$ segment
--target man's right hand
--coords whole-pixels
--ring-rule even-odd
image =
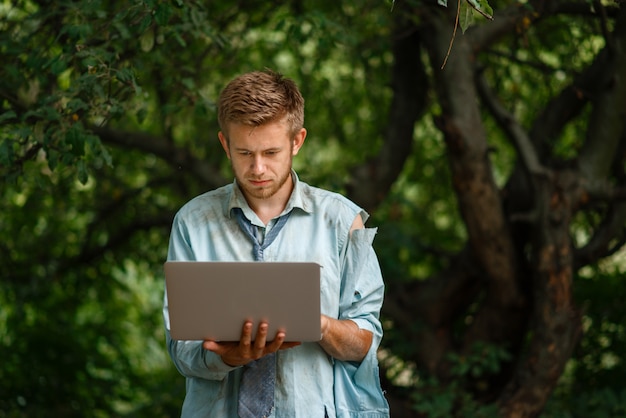
[[[300,342],[285,342],[286,335],[284,331],[279,330],[272,341],[267,341],[267,337],[269,326],[265,321],[259,323],[255,339],[252,339],[253,322],[247,321],[243,324],[241,336],[239,342],[218,342],[206,339],[203,343],[203,348],[219,355],[224,363],[231,366],[242,366],[250,362],[258,359],[268,354],[273,353],[281,349],[288,349],[300,345]]]

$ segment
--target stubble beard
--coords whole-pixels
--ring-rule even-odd
[[[268,199],[274,196],[277,192],[281,190],[288,180],[291,175],[291,169],[285,172],[282,176],[278,178],[267,187],[260,188],[251,186],[245,180],[238,178],[237,181],[239,185],[243,190],[244,194],[256,199]]]

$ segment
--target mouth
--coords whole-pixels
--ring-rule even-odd
[[[268,186],[271,182],[271,180],[254,180],[250,179],[249,182],[252,185],[256,187],[264,187]]]

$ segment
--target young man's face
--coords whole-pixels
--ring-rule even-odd
[[[223,133],[219,132],[218,137],[231,163],[234,174],[239,186],[248,200],[276,198],[288,199],[291,191],[292,184],[290,175],[293,157],[297,154],[306,136],[306,130],[302,129],[294,138],[290,137],[288,126],[284,121],[278,121],[255,127],[237,124],[230,124],[228,131],[229,136],[227,140]]]

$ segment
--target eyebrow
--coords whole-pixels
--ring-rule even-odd
[[[264,149],[257,151],[259,152],[278,151],[280,151],[285,148],[283,147],[273,147],[265,149]],[[249,152],[253,152],[253,151],[247,148],[244,148],[238,147],[233,149],[237,152],[243,152],[241,151]]]

